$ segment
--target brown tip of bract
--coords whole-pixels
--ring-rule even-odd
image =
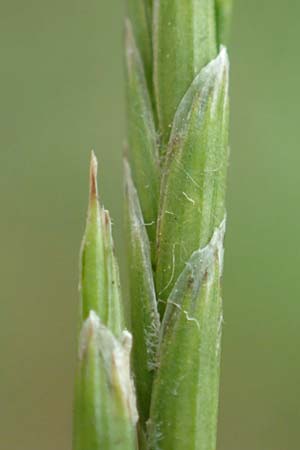
[[[97,178],[97,174],[98,164],[97,159],[93,150],[91,151],[90,168],[90,199],[91,201],[97,199],[98,195]]]
[[[104,210],[104,223],[107,228],[110,227],[111,223],[110,215],[108,210]]]
[[[114,255],[114,244],[112,234],[112,222],[110,216],[109,211],[102,208],[102,221],[105,235],[104,236],[105,242],[106,240],[106,245],[110,248]]]

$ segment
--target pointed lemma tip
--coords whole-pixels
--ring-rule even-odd
[[[98,328],[100,324],[100,320],[98,316],[95,311],[91,310],[88,317],[87,321],[89,325],[91,332],[93,332]]]
[[[132,347],[132,337],[131,333],[126,330],[125,329],[122,333],[121,339],[122,345],[125,350],[128,354],[130,354]]]
[[[128,193],[131,189],[132,190],[131,170],[130,167],[130,166],[126,155],[124,155],[123,160],[124,179],[124,183],[125,191],[128,195]]]
[[[219,53],[216,58],[211,61],[203,70],[207,78],[206,79],[208,83],[212,82],[216,89],[216,95],[218,95],[219,89],[224,83],[228,86],[229,62],[228,54],[226,47],[222,45],[220,49]],[[200,74],[201,77],[201,71]]]
[[[104,210],[104,215],[105,225],[108,226],[112,223],[111,222],[110,215],[108,210]]]
[[[84,321],[80,336],[79,345],[79,359],[82,360],[88,349],[90,343],[92,339],[96,336],[97,330],[99,330],[100,326],[100,320],[97,314],[92,310],[91,310],[86,320]]]
[[[221,45],[219,54],[216,60],[217,60],[217,65],[221,68],[223,68],[223,71],[228,72],[229,68],[229,61],[228,54],[226,46],[222,45]]]
[[[97,159],[93,150],[91,151],[90,166],[90,200],[98,199],[97,198],[98,194],[97,181],[97,174],[98,164]]]

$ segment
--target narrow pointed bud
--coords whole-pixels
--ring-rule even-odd
[[[104,256],[104,250],[103,227],[101,216],[101,209],[98,200],[97,173],[97,161],[94,153],[92,151],[90,165],[90,184],[89,203],[86,226],[85,232],[81,248],[81,277],[80,281],[82,322],[89,316],[90,309],[96,311],[99,316],[103,318],[107,317],[107,306],[104,300],[106,293],[106,280],[104,267],[105,263]]]
[[[149,240],[147,235],[137,194],[131,178],[130,169],[126,161],[124,165],[125,173],[125,192],[126,218],[128,233],[128,257],[129,267],[128,274],[129,278],[130,300],[131,318],[133,338],[133,366],[136,379],[136,385],[138,401],[139,414],[141,421],[141,426],[145,428],[145,424],[149,416],[149,410],[153,377],[156,366],[156,356],[160,324],[158,312],[152,271]]]
[[[121,342],[116,339],[107,327],[103,325],[95,312],[91,311],[82,328],[79,344],[78,367],[77,371],[74,416],[73,450],[136,450],[135,428],[137,420],[137,414],[135,404],[135,396],[129,368],[129,364],[131,344],[131,337],[128,332],[124,332]]]
[[[127,89],[128,99],[128,126],[129,158],[131,165],[133,179],[137,189],[144,219],[147,224],[147,230],[152,247],[152,252],[154,253],[158,201],[159,191],[159,159],[157,141],[157,136],[152,111],[151,103],[147,88],[143,66],[134,38],[130,23],[128,20],[126,26],[125,42],[126,46]]]
[[[225,184],[228,160],[228,61],[226,51],[223,47],[218,57],[205,67],[195,79],[182,101],[176,114],[169,143],[163,174],[161,193],[161,201],[158,220],[156,288],[160,302],[160,311],[163,315],[165,303],[179,275],[193,252],[207,245],[211,238],[215,229],[219,226],[225,215]]]
[[[164,143],[167,142],[172,125],[173,118],[179,103],[195,77],[206,64],[216,57],[217,49],[215,18],[215,0],[154,0],[153,23],[154,73],[154,85],[159,123]]]
[[[162,325],[161,337],[158,355],[158,370],[154,381],[149,426],[150,450],[216,450],[216,442],[220,360],[220,350],[222,315],[222,304],[220,292],[220,279],[222,271],[223,257],[223,239],[225,228],[225,221],[215,232],[209,244],[204,248],[194,252],[174,287],[167,302],[167,307]]]
[[[232,10],[232,0],[216,0],[216,15],[217,27],[218,45],[227,45],[230,30]]]
[[[114,254],[111,227],[111,222],[108,213],[100,205],[98,199],[97,174],[97,161],[93,151],[91,155],[90,172],[90,187],[89,204],[86,227],[81,249],[81,277],[80,281],[81,303],[81,323],[87,319],[91,310],[95,311],[105,325],[118,337],[124,328],[123,314],[119,284],[118,266]]]

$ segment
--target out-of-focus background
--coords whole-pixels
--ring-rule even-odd
[[[2,0],[0,20],[0,147],[0,248],[1,252],[0,265],[0,450],[71,450],[72,391],[76,353],[75,344],[76,329],[78,252],[84,225],[87,201],[89,150],[94,148],[100,161],[100,178],[102,198],[114,217],[114,230],[123,267],[121,154],[125,125],[123,82],[122,30],[123,1],[75,0],[30,1]],[[300,129],[299,124],[299,25],[300,3],[295,1],[261,0],[248,2],[236,1],[230,52],[232,69],[231,86],[232,109],[231,156],[228,197],[228,225],[224,290],[225,310],[219,438],[218,450],[293,450],[299,448],[300,390],[300,320],[299,269],[300,265],[299,204]]]

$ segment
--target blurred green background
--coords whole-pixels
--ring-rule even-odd
[[[125,130],[122,41],[123,1],[79,0],[1,0],[0,33],[1,62],[0,67],[0,182],[1,226],[0,389],[0,450],[70,450],[73,377],[76,354],[75,343],[76,328],[78,252],[84,226],[88,189],[88,162],[90,149],[94,148],[99,158],[102,198],[114,217],[114,230],[120,255],[122,252],[122,193],[121,152]],[[299,448],[300,390],[300,362],[298,348],[300,339],[299,252],[299,100],[299,25],[300,3],[295,1],[264,0],[247,2],[236,0],[231,46],[232,146],[228,197],[228,226],[224,291],[225,307],[219,441],[218,450],[293,450]]]

